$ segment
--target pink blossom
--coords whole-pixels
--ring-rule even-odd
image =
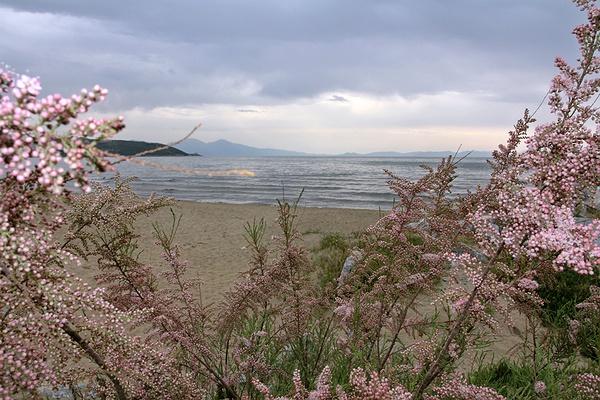
[[[542,394],[546,392],[546,386],[544,382],[542,381],[536,381],[534,384],[534,390],[536,394]]]

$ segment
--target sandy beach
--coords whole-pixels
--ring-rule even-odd
[[[203,299],[208,303],[220,300],[222,294],[248,266],[249,252],[245,249],[244,224],[255,219],[264,218],[268,227],[265,238],[268,242],[272,236],[279,233],[276,221],[277,216],[275,205],[202,203],[186,201],[177,201],[174,210],[177,214],[183,215],[176,240],[180,247],[184,258],[190,262],[189,275],[200,277],[204,283],[203,290]],[[363,230],[376,221],[379,215],[379,211],[350,209],[322,208],[298,208],[298,228],[305,246],[309,248],[317,244],[323,234],[334,232],[347,234]],[[154,242],[152,222],[157,222],[167,227],[171,224],[171,215],[168,207],[147,218],[139,219],[137,228],[141,236],[139,243],[142,249],[141,260],[157,267],[156,271],[161,271],[161,250]],[[86,279],[91,279],[96,272],[95,268],[83,265],[83,274]]]
[[[205,203],[186,201],[177,201],[173,209],[178,214],[183,215],[176,240],[180,247],[184,258],[190,262],[189,277],[198,277],[204,282],[202,297],[205,304],[219,302],[224,292],[229,288],[239,275],[248,268],[249,252],[245,249],[244,224],[255,219],[264,218],[267,223],[266,241],[270,241],[272,236],[278,233],[276,205]],[[358,209],[328,208],[298,208],[298,230],[302,235],[302,242],[307,249],[314,247],[325,234],[336,232],[347,234],[364,230],[378,219],[380,215],[378,211]],[[137,228],[141,235],[139,243],[143,251],[140,257],[145,262],[155,267],[155,272],[159,274],[163,267],[161,256],[161,249],[156,245],[153,235],[152,223],[157,222],[167,227],[171,224],[171,214],[169,209],[165,208],[147,218],[139,219]],[[495,357],[506,355],[519,341],[507,326],[495,333],[495,342],[490,347],[491,355]],[[83,265],[78,275],[93,283],[93,276],[97,271],[96,267]],[[425,312],[433,312],[432,298],[423,298],[420,302]],[[467,369],[473,364],[470,353],[463,362],[462,368]],[[524,322],[521,316],[514,314],[515,321],[520,327]]]

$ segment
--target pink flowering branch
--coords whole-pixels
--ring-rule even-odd
[[[600,116],[593,103],[587,104],[600,88],[600,60],[597,55],[600,37],[600,11],[593,2],[580,2],[588,15],[588,24],[577,27],[573,32],[580,44],[582,56],[578,68],[571,68],[561,59],[557,59],[559,74],[553,81],[549,97],[550,111],[558,117],[556,122],[538,126],[531,137],[527,137],[527,128],[533,120],[527,112],[511,133],[508,144],[494,153],[495,162],[490,185],[481,191],[475,198],[475,211],[469,217],[480,245],[489,254],[494,252],[486,266],[476,278],[473,289],[458,310],[458,315],[414,394],[417,400],[423,398],[426,390],[450,363],[448,353],[455,340],[461,333],[473,312],[473,308],[491,304],[500,293],[492,289],[480,302],[478,294],[491,284],[497,285],[495,277],[491,272],[506,251],[514,258],[528,256],[532,266],[536,259],[545,260],[550,255],[557,270],[567,266],[582,274],[591,274],[599,262],[600,248],[596,242],[599,232],[596,222],[586,226],[577,225],[573,216],[576,206],[585,188],[597,186],[600,167],[600,154],[597,137],[585,124],[591,118],[598,122]],[[523,154],[517,153],[517,147],[524,138],[527,148]],[[521,283],[525,271],[515,276]]]
[[[327,365],[322,371],[315,383],[316,388],[312,391],[306,389],[303,383],[298,370],[294,372],[293,376],[294,390],[293,397],[274,397],[267,386],[255,379],[253,383],[259,392],[264,396],[265,400],[377,400],[412,400],[412,395],[402,386],[392,386],[388,379],[379,376],[378,372],[372,372],[368,377],[363,369],[357,368],[352,370],[350,376],[350,389],[348,393],[339,386],[334,390],[331,389],[331,370]]]
[[[600,400],[600,376],[589,373],[585,373],[577,376],[576,390],[586,399],[591,400]]]
[[[143,390],[153,396],[169,398],[171,392],[176,398],[196,397],[200,392],[186,373],[174,368],[174,360],[127,334],[128,324],[141,320],[142,314],[136,310],[122,311],[106,300],[104,289],[92,289],[67,271],[67,266],[78,262],[74,254],[67,250],[69,243],[59,247],[53,237],[64,221],[63,208],[70,195],[65,183],[70,180],[88,192],[88,173],[93,170],[105,170],[111,166],[94,146],[95,141],[111,136],[124,127],[121,117],[111,120],[91,119],[77,119],[78,115],[87,111],[95,102],[103,100],[108,91],[99,87],[68,98],[57,95],[40,98],[41,87],[37,79],[0,71],[0,198],[0,252],[3,256],[0,277],[0,301],[3,305],[0,331],[0,393],[6,398],[36,393],[43,386],[55,387],[86,383],[89,390],[121,399],[139,396]],[[156,371],[156,364],[163,365],[163,371]]]

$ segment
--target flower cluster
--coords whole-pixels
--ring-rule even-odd
[[[580,46],[581,56],[577,67],[572,67],[560,58],[555,61],[560,73],[553,80],[549,94],[550,112],[556,116],[555,122],[538,125],[529,137],[526,132],[534,119],[527,113],[517,125],[507,146],[502,146],[494,155],[492,182],[480,194],[482,200],[470,218],[477,231],[477,235],[482,245],[504,245],[515,258],[525,254],[532,258],[550,260],[557,269],[570,268],[581,274],[592,274],[599,264],[600,247],[597,240],[600,234],[598,223],[582,224],[574,218],[577,206],[581,201],[586,190],[595,190],[600,183],[600,144],[596,131],[590,127],[589,121],[596,123],[600,120],[600,112],[593,99],[600,91],[600,58],[597,54],[600,25],[597,8],[594,2],[580,3],[588,15],[588,23],[577,27],[574,32]],[[522,142],[525,146],[525,151],[517,154],[517,146]]]
[[[175,360],[130,334],[132,328],[147,318],[142,310],[124,310],[119,308],[104,288],[92,288],[71,272],[80,264],[69,243],[59,244],[56,233],[65,221],[64,206],[70,199],[65,195],[69,179],[88,190],[88,172],[94,169],[105,170],[109,164],[94,146],[94,141],[112,135],[123,127],[122,118],[111,120],[77,119],[79,114],[87,111],[94,103],[103,99],[107,92],[99,86],[66,99],[57,94],[40,99],[41,86],[38,79],[0,71],[0,223],[0,298],[2,317],[0,321],[0,395],[6,399],[34,396],[42,388],[56,388],[83,385],[85,391],[123,400],[130,396],[172,398],[196,398],[202,394],[189,374],[179,370]]]
[[[506,400],[506,398],[490,388],[468,384],[462,376],[458,375],[455,375],[450,377],[441,385],[433,389],[433,395],[428,395],[423,398],[426,400],[443,400],[447,399],[458,400],[477,400],[481,399],[490,400]]]
[[[454,283],[441,298],[448,301],[452,314],[447,333],[438,346],[415,393],[418,398],[424,396],[427,390],[441,375],[444,369],[458,358],[471,339],[479,335],[478,325],[485,324],[494,329],[496,313],[502,313],[510,322],[510,311],[519,310],[530,316],[542,303],[536,292],[538,285],[534,278],[545,267],[550,266],[559,271],[568,268],[580,274],[592,275],[600,264],[600,225],[595,221],[581,221],[575,217],[587,191],[596,190],[600,183],[600,144],[597,131],[589,126],[600,122],[600,111],[594,100],[600,90],[600,58],[597,53],[600,46],[600,10],[592,0],[577,3],[587,12],[588,22],[573,31],[580,45],[581,56],[576,67],[572,67],[560,58],[555,61],[560,72],[552,83],[549,95],[550,112],[555,118],[553,122],[540,125],[529,135],[529,126],[536,121],[527,111],[510,134],[508,142],[493,153],[491,182],[463,200],[465,218],[478,245],[480,254],[458,254],[454,251],[448,253],[448,260],[452,262]]]
[[[579,393],[587,399],[592,400],[596,400],[600,399],[600,376],[589,373],[584,373],[586,374],[581,374],[576,377],[577,379],[576,388]]]
[[[348,263],[338,268],[325,290],[314,282],[314,264],[299,241],[297,203],[279,202],[277,222],[281,231],[272,250],[263,242],[267,229],[264,220],[245,226],[251,257],[250,268],[216,306],[205,307],[200,296],[201,282],[190,277],[190,264],[183,260],[174,239],[181,219],[173,211],[170,229],[155,225],[156,244],[163,249],[163,273],[140,261],[135,220],[173,203],[165,198],[140,199],[118,175],[112,188],[88,184],[88,171],[106,169],[111,166],[94,144],[124,128],[122,119],[79,118],[108,93],[100,87],[67,98],[56,94],[41,98],[40,80],[0,70],[0,378],[0,397],[7,399],[34,396],[39,388],[83,387],[89,397],[191,399],[206,397],[238,399],[289,399],[277,396],[293,387],[293,399],[347,400],[374,399],[392,400],[505,399],[493,389],[470,384],[464,376],[455,373],[458,361],[487,333],[499,327],[499,317],[511,324],[514,313],[524,313],[529,325],[525,336],[534,338],[532,361],[533,376],[527,387],[541,397],[553,389],[540,380],[535,318],[542,303],[539,293],[543,275],[569,269],[582,276],[596,273],[600,260],[600,222],[578,217],[586,193],[600,186],[600,139],[591,125],[600,123],[600,111],[593,100],[600,92],[600,11],[592,0],[575,1],[588,14],[588,22],[574,30],[582,54],[575,68],[557,58],[558,75],[552,82],[548,100],[553,120],[528,132],[535,119],[526,111],[505,144],[493,153],[491,183],[464,198],[453,199],[451,192],[458,160],[452,156],[414,182],[389,173],[389,186],[399,200],[392,210],[344,249]],[[599,289],[592,287],[590,298],[578,306],[581,320],[571,322],[572,336],[594,322],[584,319],[600,310]],[[600,377],[583,372],[577,376],[577,391],[589,398],[599,398]],[[96,289],[76,277],[80,257],[97,266]],[[69,180],[85,189],[76,196],[67,189]]]
[[[331,372],[330,368],[326,366],[321,373],[315,383],[315,390],[311,391],[307,390],[303,384],[298,369],[294,373],[293,379],[294,385],[294,390],[293,397],[277,397],[272,396],[268,387],[256,379],[253,383],[266,400],[288,400],[292,399],[301,400],[412,400],[412,395],[402,386],[392,386],[388,380],[379,376],[378,372],[372,372],[368,377],[363,369],[359,368],[352,370],[350,376],[350,389],[348,392],[338,386],[334,392],[331,387]]]
[[[40,99],[41,87],[39,79],[0,70],[0,170],[0,176],[10,177],[20,183],[33,181],[41,187],[57,193],[63,190],[64,182],[74,179],[77,185],[83,185],[87,190],[86,160],[102,169],[108,168],[108,163],[101,158],[99,151],[93,147],[93,142],[114,135],[124,127],[122,117],[109,120],[100,120],[92,118],[77,120],[79,114],[87,112],[93,104],[103,100],[107,94],[107,90],[96,85],[92,91],[82,90],[80,94],[65,98],[57,93]],[[63,127],[66,131],[60,132]]]

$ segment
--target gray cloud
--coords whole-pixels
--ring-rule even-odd
[[[0,60],[9,64],[17,71],[42,76],[45,91],[69,93],[98,83],[110,89],[109,101],[99,107],[100,113],[130,112],[133,136],[174,134],[188,124],[175,113],[166,118],[154,112],[151,125],[145,124],[151,114],[142,111],[163,108],[197,109],[193,116],[208,121],[203,131],[218,136],[241,134],[253,122],[254,138],[274,143],[274,139],[299,146],[297,132],[313,132],[313,138],[301,139],[313,144],[320,128],[330,131],[332,146],[339,143],[340,128],[350,137],[360,137],[351,127],[338,125],[345,119],[365,130],[368,125],[395,132],[418,126],[510,126],[525,106],[535,106],[542,97],[554,72],[553,59],[558,54],[574,60],[578,46],[569,31],[585,17],[567,0],[419,0],[264,0],[256,1],[234,0],[147,0],[139,2],[117,0],[91,1],[57,0],[0,0]],[[398,114],[373,102],[368,114],[355,99],[355,94],[412,109]],[[321,109],[306,105],[317,98],[324,101]],[[289,118],[301,109],[302,120]],[[347,106],[337,107],[330,102],[345,102]]]
[[[9,0],[0,2],[2,21],[18,20],[19,24],[1,26],[0,57],[20,70],[27,69],[42,76],[54,90],[75,89],[98,81],[113,91],[111,108],[212,103],[272,103],[339,90],[408,96],[445,91],[484,91],[504,99],[519,101],[538,96],[552,74],[552,59],[557,54],[574,55],[575,44],[568,32],[582,17],[567,0],[508,0],[486,1],[461,0],[449,2],[440,0],[410,1],[308,0],[247,2],[242,0],[125,2],[113,0],[100,2]]]

